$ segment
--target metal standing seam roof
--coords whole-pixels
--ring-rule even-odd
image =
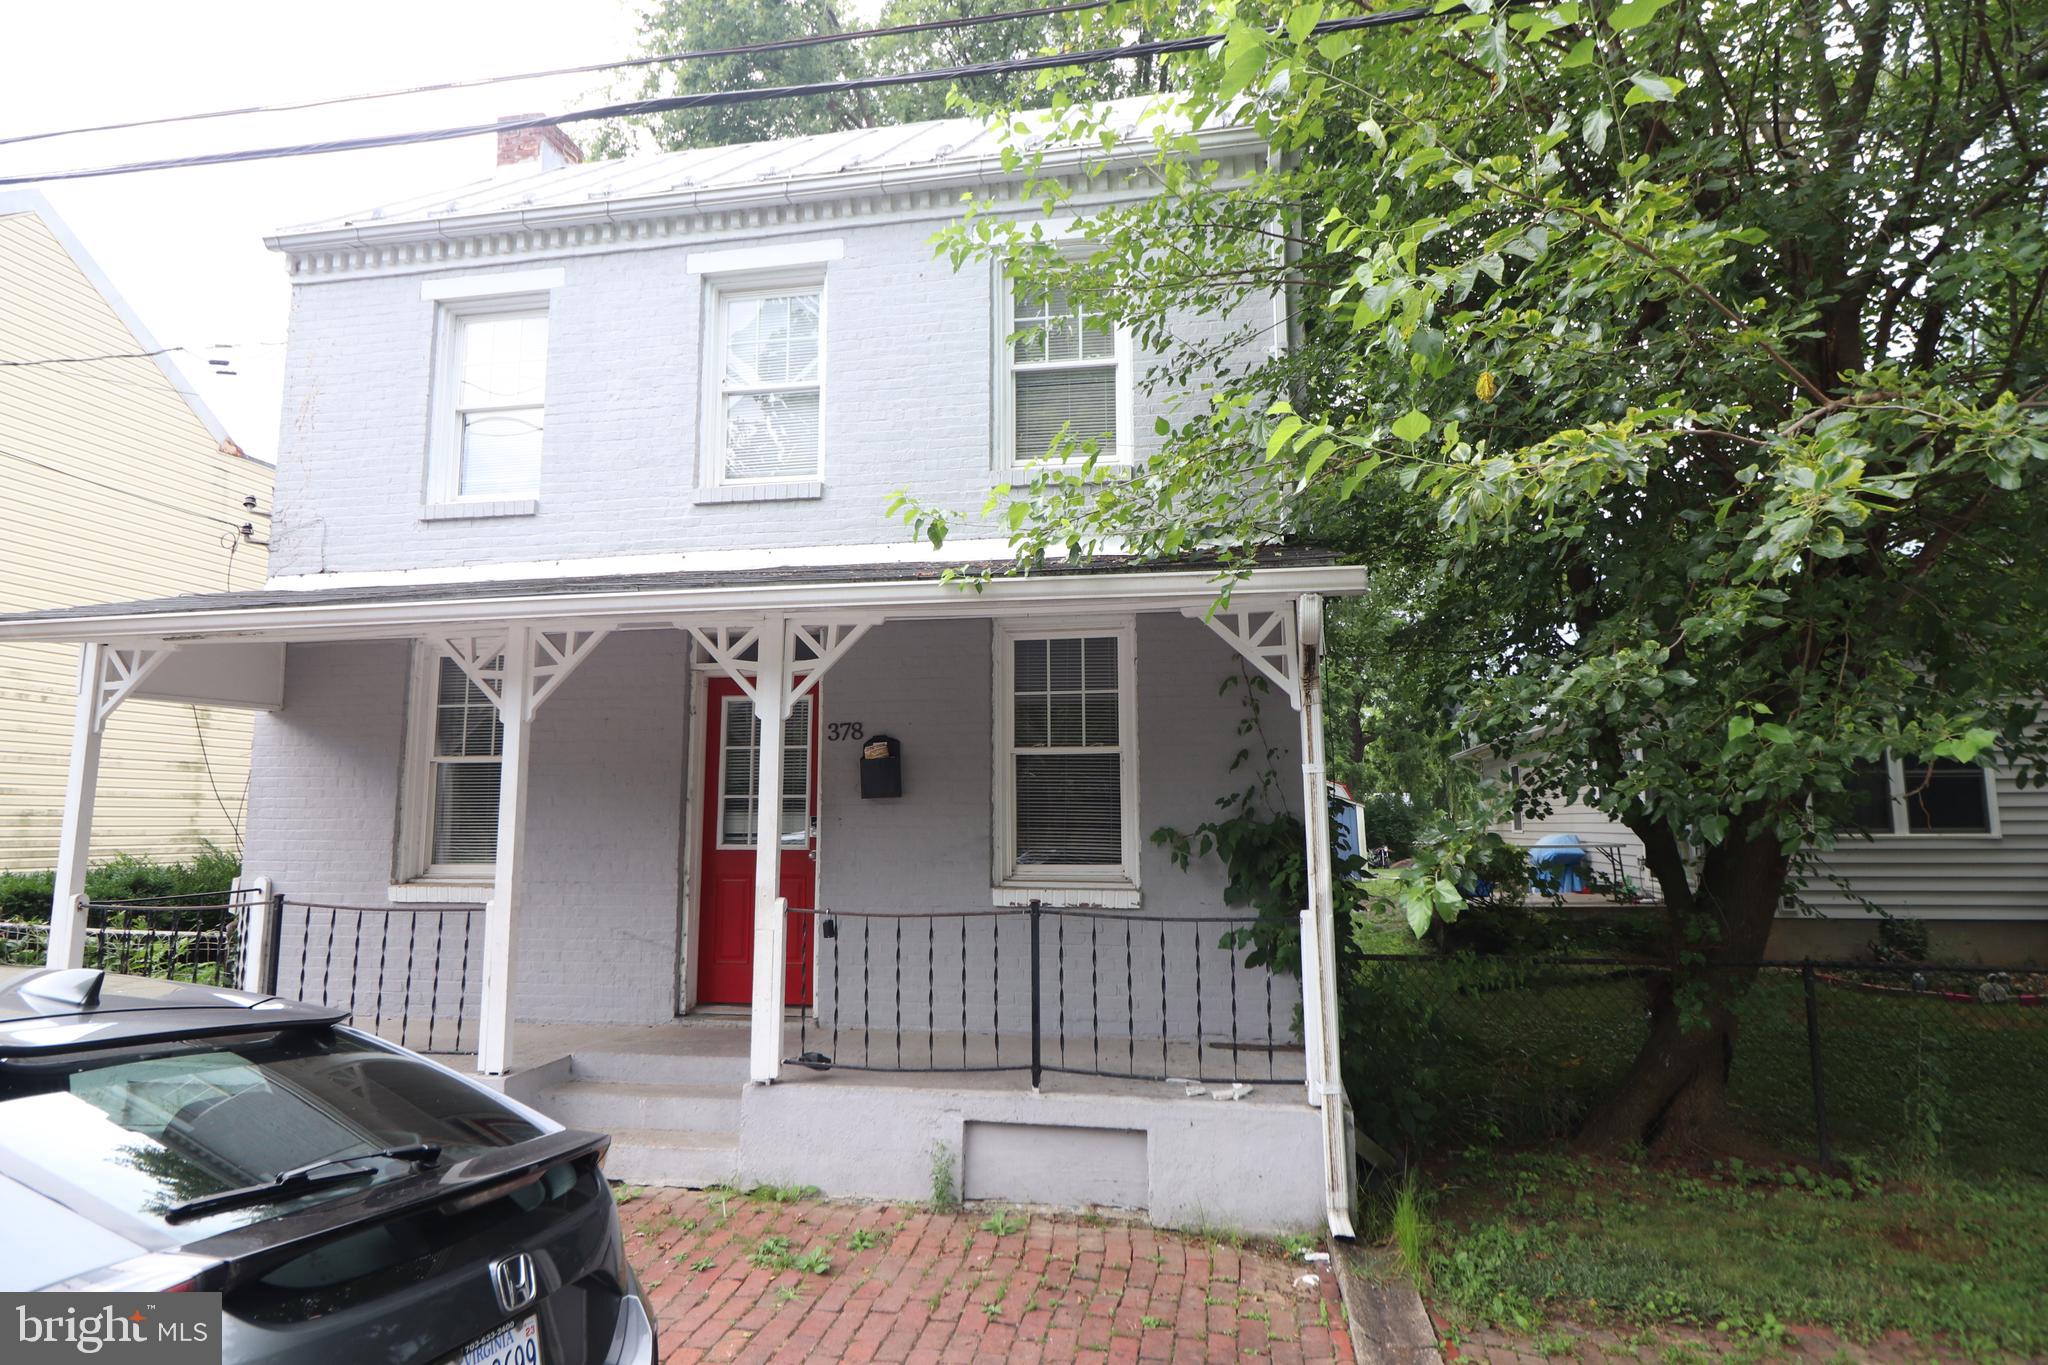
[[[697,570],[511,580],[437,581],[334,587],[280,587],[95,604],[0,615],[0,636],[13,626],[122,617],[173,616],[192,612],[289,610],[304,607],[470,601],[483,602],[535,597],[864,583],[935,583],[949,570],[966,578],[986,574],[999,578],[1064,578],[1215,571],[1220,577],[1237,566],[1257,570],[1337,567],[1341,559],[1332,551],[1306,547],[1280,547],[1233,565],[1214,555],[1149,561],[1128,557],[1100,557],[1084,562],[1054,562],[1017,576],[1013,561],[928,561]]]
[[[998,125],[974,117],[858,129],[771,141],[689,149],[660,155],[591,162],[522,176],[490,178],[328,219],[280,229],[278,239],[348,228],[546,209],[597,207],[610,202],[886,170],[966,165],[998,157],[1006,143]],[[1183,131],[1189,123],[1164,96],[1142,96],[1107,103],[1109,119],[1122,136],[1142,135],[1157,127]]]

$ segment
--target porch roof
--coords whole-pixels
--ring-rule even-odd
[[[1102,556],[1086,562],[1056,562],[1019,575],[1009,560],[771,566],[482,581],[425,582],[327,587],[295,586],[107,603],[0,615],[0,640],[71,642],[391,638],[450,624],[577,621],[652,625],[793,611],[848,612],[875,617],[984,616],[1061,609],[1099,610],[1172,609],[1208,602],[1232,573],[1241,572],[1232,597],[1358,594],[1365,587],[1364,567],[1340,564],[1331,551],[1279,546],[1261,552],[1248,568],[1211,556],[1146,561]],[[972,590],[957,580],[980,580]]]

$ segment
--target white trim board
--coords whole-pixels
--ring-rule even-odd
[[[836,239],[692,252],[687,255],[685,269],[689,274],[722,274],[821,265],[844,258],[844,241]]]
[[[442,277],[423,280],[420,285],[420,296],[423,301],[468,300],[541,293],[563,287],[567,276],[563,267],[545,269]]]

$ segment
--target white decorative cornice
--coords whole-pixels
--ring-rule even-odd
[[[978,193],[1000,206],[1029,207],[1043,200],[1043,191],[1024,194],[1025,175],[994,158],[801,177],[560,205],[402,221],[375,221],[275,235],[266,244],[286,255],[290,277],[298,283],[444,269],[450,266],[609,253],[727,237],[799,232],[856,223],[954,217],[966,193]],[[1105,160],[1101,151],[1065,150],[1045,157],[1034,179],[1041,186],[1057,185],[1070,205],[1092,209],[1154,193],[1156,184],[1136,155]],[[1246,179],[1265,165],[1266,145],[1247,129],[1205,136],[1203,151],[1226,179]]]

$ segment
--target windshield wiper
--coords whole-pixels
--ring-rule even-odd
[[[371,1178],[376,1172],[368,1168],[351,1168],[351,1164],[381,1158],[410,1161],[417,1166],[437,1164],[442,1148],[436,1143],[423,1142],[399,1145],[356,1154],[326,1158],[280,1172],[266,1182],[189,1199],[172,1206],[164,1215],[165,1221],[173,1223],[233,1207],[281,1200],[323,1185]]]

